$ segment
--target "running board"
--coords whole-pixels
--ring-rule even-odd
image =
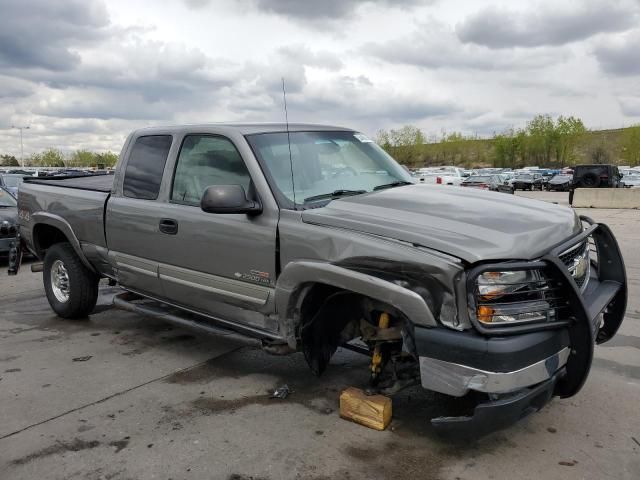
[[[218,318],[185,311],[179,308],[144,297],[131,292],[125,292],[114,296],[113,305],[120,309],[159,319],[180,326],[214,335],[222,335],[232,338],[234,337],[246,341],[247,337],[264,341],[282,343],[282,338],[273,333],[249,326],[242,325]]]

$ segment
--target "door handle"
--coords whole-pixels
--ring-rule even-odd
[[[160,220],[159,226],[159,230],[163,233],[173,235],[177,234],[178,230],[178,222],[173,219],[169,219],[165,218]]]

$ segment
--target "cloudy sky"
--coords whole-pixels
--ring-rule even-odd
[[[68,151],[80,148],[118,151],[128,130],[154,124],[235,121],[282,121],[281,77],[286,80],[290,120],[351,126],[372,135],[380,129],[411,123],[431,134],[454,130],[482,136],[523,124],[538,112],[580,116],[590,128],[615,128],[640,122],[640,0],[535,0],[524,2],[493,0],[167,0],[0,0],[0,153],[19,154],[19,134],[11,125],[31,125],[25,133],[25,154],[53,147]]]

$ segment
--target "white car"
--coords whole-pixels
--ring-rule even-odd
[[[640,168],[619,168],[619,172],[623,175],[625,176],[636,175],[640,175]]]
[[[635,188],[640,187],[640,174],[630,173],[632,174],[625,174],[622,179],[621,181],[624,186],[624,187]]]
[[[468,176],[463,169],[457,167],[447,166],[435,167],[421,168],[415,173],[419,183],[428,184],[436,184],[460,186],[463,180]]]

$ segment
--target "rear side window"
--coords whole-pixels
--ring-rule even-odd
[[[172,187],[171,201],[193,205],[199,205],[202,196],[206,188],[213,185],[241,185],[248,192],[251,181],[249,173],[241,156],[231,141],[224,137],[208,135],[190,135],[185,138],[179,154]]]
[[[123,187],[124,196],[134,198],[152,200],[157,199],[164,169],[173,138],[169,135],[140,136],[136,141],[131,151],[125,172]]]

